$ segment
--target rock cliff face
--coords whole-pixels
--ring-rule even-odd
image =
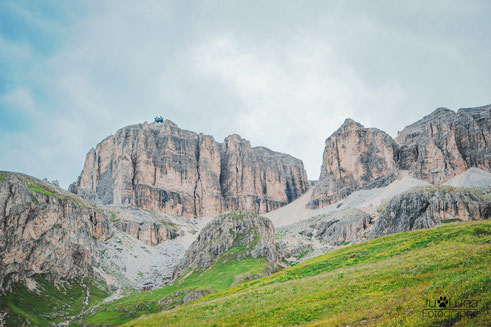
[[[383,186],[388,184],[394,180],[398,174],[397,162],[398,146],[392,138],[386,133],[374,128],[368,128],[348,118],[337,131],[326,140],[320,179],[313,190],[312,199],[308,206],[312,209],[326,206],[346,197],[354,191],[361,188],[370,188]]]
[[[490,144],[491,128],[491,105],[483,107],[460,109],[456,112],[445,108],[440,108],[417,122],[404,128],[398,135],[395,141],[387,134],[379,130],[371,128],[368,129],[350,119],[346,120],[342,126],[326,140],[321,175],[313,191],[311,202],[306,207],[313,209],[323,207],[343,199],[355,190],[383,186],[393,181],[399,174],[399,170],[408,170],[411,176],[435,185],[439,185],[472,167],[476,167],[485,171],[491,171],[491,148]]]
[[[220,260],[223,264],[233,260],[240,260],[248,257],[257,258],[266,258],[270,264],[270,272],[273,272],[281,263],[280,256],[276,248],[274,228],[272,223],[269,219],[262,217],[251,211],[236,211],[219,216],[207,224],[201,231],[197,238],[191,245],[187,251],[184,258],[174,271],[173,278],[177,278],[190,269],[198,271],[204,271]],[[236,251],[230,251],[233,247]]]
[[[91,275],[93,266],[98,262],[98,255],[96,249],[96,239],[106,239],[109,235],[109,227],[107,218],[103,212],[91,206],[72,194],[28,176],[0,171],[0,293],[8,290],[13,283],[37,273],[44,273],[50,280],[55,281],[63,278],[70,279],[78,277]]]
[[[115,228],[141,241],[150,246],[154,246],[159,244],[166,240],[175,238],[180,235],[175,229],[169,228],[163,225],[158,223],[144,222],[120,221],[116,221],[114,224]]]
[[[370,238],[374,238],[396,233],[417,229],[421,229],[430,228],[442,223],[456,221],[467,221],[491,218],[491,213],[490,190],[474,191],[449,187],[423,187],[404,193],[393,198],[389,203],[376,222],[370,234]]]
[[[456,112],[445,108],[440,108],[417,122],[405,128],[398,135],[396,140],[400,145],[399,166],[403,169],[407,169],[413,177],[427,181],[433,184],[440,184],[472,167],[476,167],[489,172],[491,168],[491,148],[489,143],[491,134],[491,105],[483,107],[460,109]]]
[[[285,154],[275,152],[263,147],[252,148],[249,142],[236,135],[231,135],[225,139],[224,143],[221,147],[222,158],[221,165],[221,184],[225,207],[229,210],[251,209],[260,213],[269,212],[291,202],[301,196],[308,188],[308,180],[301,161]]]
[[[70,186],[71,191],[88,199],[105,204],[130,204],[146,210],[154,210],[178,216],[198,217],[203,216],[212,216],[231,209],[250,209],[261,213],[272,210],[295,199],[308,189],[308,180],[301,161],[288,155],[274,152],[260,147],[254,148],[246,141],[235,135],[228,137],[223,144],[217,143],[213,137],[179,129],[175,124],[167,120],[163,123],[147,123],[125,127],[104,140],[88,153],[83,170],[77,182]]]

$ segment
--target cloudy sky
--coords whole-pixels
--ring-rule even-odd
[[[158,114],[170,119],[183,128],[212,135],[220,142],[229,134],[236,133],[258,145],[291,154],[303,160],[310,179],[318,178],[324,141],[348,116],[367,126],[380,128],[393,136],[404,127],[441,106],[453,109],[491,104],[491,1],[325,1],[205,1],[105,1],[21,1],[0,0],[0,169],[24,172],[40,178],[58,179],[64,188],[76,179],[81,170],[87,152],[104,138],[126,125],[152,120]]]

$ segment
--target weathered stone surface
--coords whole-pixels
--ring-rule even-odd
[[[167,120],[163,124],[147,123],[129,126],[120,130],[115,134],[105,139],[87,154],[84,168],[77,182],[70,186],[71,191],[90,200],[106,204],[130,204],[146,210],[153,210],[178,216],[198,217],[203,216],[213,216],[230,209],[251,209],[262,213],[273,209],[292,201],[305,192],[308,187],[308,180],[301,161],[290,156],[274,152],[260,147],[254,148],[246,141],[235,135],[228,137],[223,145],[216,142],[213,137],[179,129],[175,124]]]
[[[491,171],[491,149],[490,145],[491,127],[491,105],[483,107],[460,109],[456,112],[445,108],[440,108],[417,122],[406,127],[403,131],[398,133],[396,140],[400,145],[399,165],[401,169],[407,169],[413,177],[438,185],[472,167],[476,167],[486,171]]]
[[[266,258],[270,263],[270,272],[275,271],[278,266],[281,266],[280,256],[275,245],[275,236],[273,224],[270,220],[251,211],[236,211],[216,217],[205,226],[187,251],[184,258],[179,264],[175,270],[173,275],[173,279],[177,278],[190,269],[200,271],[206,270],[219,260],[224,264],[232,260],[240,260],[248,257],[257,258]],[[242,250],[235,252],[229,257],[223,255],[230,249],[237,246],[241,246]]]
[[[301,196],[308,188],[309,184],[301,161],[286,154],[278,153],[263,147],[252,148],[249,142],[236,135],[231,135],[225,139],[222,149],[222,170],[221,181],[225,207],[229,210],[247,209],[262,213],[271,211],[289,203]]]
[[[1,172],[0,177],[0,244],[0,293],[9,289],[12,283],[41,272],[54,281],[64,278],[68,279],[91,275],[93,266],[98,262],[99,258],[96,249],[96,239],[106,239],[109,235],[109,227],[107,218],[103,212],[89,205],[74,195],[63,191],[53,185],[47,184],[26,175]]]
[[[358,243],[368,239],[367,233],[373,225],[374,219],[371,215],[363,211],[356,209],[347,209],[326,214],[315,216],[288,226],[277,228],[277,238],[281,253],[290,263],[297,263],[336,249],[338,247],[353,243]]]
[[[154,246],[159,244],[166,240],[175,238],[179,236],[179,234],[176,229],[170,228],[158,223],[146,222],[122,221],[117,221],[113,223],[117,229],[128,234],[150,246]]]
[[[460,109],[456,112],[445,108],[439,108],[429,115],[400,131],[395,141],[386,133],[372,128],[368,129],[349,119],[333,134],[326,141],[320,179],[316,184],[308,208],[315,209],[337,202],[358,189],[384,186],[398,177],[400,170],[408,170],[411,176],[435,185],[439,185],[474,166],[490,173],[491,169],[491,148],[490,144],[491,128],[491,105],[481,107]]]
[[[489,199],[491,189],[474,191],[449,187],[423,187],[404,193],[393,198],[389,203],[376,222],[370,234],[369,238],[374,238],[396,233],[417,229],[421,229],[430,228],[442,223],[452,221],[468,221],[482,219],[487,219],[491,217],[491,203]]]
[[[325,141],[326,146],[324,152],[320,178],[314,188],[311,201],[307,206],[312,209],[323,207],[344,198],[357,189],[378,187],[386,185],[393,181],[398,176],[397,159],[398,147],[394,140],[386,133],[374,128],[368,128],[348,118],[342,126]]]

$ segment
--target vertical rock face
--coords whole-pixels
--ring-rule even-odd
[[[291,202],[302,195],[308,189],[308,180],[301,161],[285,154],[275,152],[263,147],[252,148],[249,142],[236,135],[231,135],[225,139],[222,149],[222,168],[221,183],[225,206],[229,210],[250,209],[260,213],[268,212]]]
[[[407,127],[397,135],[396,141],[401,145],[399,163],[401,169],[407,169],[413,177],[427,181],[433,184],[440,184],[472,167],[476,167],[486,171],[490,171],[491,163],[491,149],[489,144],[491,132],[491,104],[484,107],[461,109],[456,112],[445,108],[440,108],[417,122]]]
[[[290,156],[281,154],[262,148],[252,148],[248,142],[235,135],[227,138],[224,145],[215,142],[213,137],[179,129],[175,124],[167,120],[162,124],[155,123],[134,125],[123,128],[114,135],[105,139],[87,154],[84,168],[77,182],[71,185],[70,191],[92,200],[106,204],[130,204],[146,210],[154,210],[180,216],[211,216],[230,209],[250,209],[265,212],[292,201],[307,190],[308,184],[302,162]]]
[[[418,179],[438,185],[474,167],[491,172],[491,149],[490,145],[491,127],[491,105],[483,107],[460,109],[456,112],[445,108],[440,108],[417,122],[406,127],[397,137],[395,141],[387,134],[377,129],[367,128],[349,119],[330,137],[326,141],[320,178],[315,187],[308,207],[313,209],[326,206],[344,198],[357,189],[383,186],[394,180],[398,175],[399,170],[408,170],[410,175]]]
[[[383,186],[393,181],[398,174],[397,161],[398,147],[394,140],[386,133],[374,128],[368,128],[348,118],[341,127],[326,140],[320,179],[313,190],[312,199],[308,207],[314,209],[333,203],[347,196],[359,188],[369,188]]]
[[[59,189],[43,183],[33,178],[24,175],[1,172],[0,177],[0,251],[0,293],[8,289],[12,283],[38,273],[46,274],[50,279],[56,280],[63,278],[68,279],[91,275],[93,266],[99,261],[96,249],[96,239],[106,239],[109,235],[109,226],[106,216],[99,210],[86,204],[80,199],[69,193],[64,193]]]
[[[114,222],[114,227],[123,232],[128,234],[150,246],[154,246],[159,244],[169,239],[173,239],[180,235],[178,233],[176,230],[157,223],[143,222],[118,221]]]

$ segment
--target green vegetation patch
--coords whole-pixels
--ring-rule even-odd
[[[22,326],[26,325],[43,326],[51,326],[51,323],[60,323],[66,321],[69,317],[77,315],[83,310],[100,302],[104,298],[108,296],[108,291],[104,286],[89,278],[79,279],[57,283],[51,283],[41,275],[35,275],[29,279],[30,290],[26,282],[19,282],[14,285],[12,291],[0,298],[0,302],[10,311],[7,321],[7,326]],[[85,303],[87,295],[87,289],[89,293],[88,304],[87,308]]]
[[[444,219],[443,218],[442,223],[446,224],[445,223],[459,222],[463,221],[462,220],[458,218],[453,218],[455,219]]]
[[[219,262],[210,268],[201,273],[195,272],[181,282],[177,284],[177,286],[187,288],[191,287],[208,288],[218,291],[223,290],[231,286],[238,275],[248,274],[252,276],[263,275],[266,271],[270,263],[264,258],[249,258],[238,261],[233,261],[225,263]]]
[[[485,326],[489,324],[491,272],[491,244],[489,238],[491,231],[491,223],[486,221],[446,224],[433,229],[413,231],[392,235],[330,252],[269,276],[235,286],[173,309],[133,321],[125,326],[237,326],[241,325],[270,326],[284,325],[337,326],[355,325],[372,326]],[[446,315],[430,318],[422,314],[426,301],[434,302],[442,296],[454,301],[466,299],[477,303],[476,310],[467,320],[455,315]]]
[[[84,323],[96,325],[120,325],[143,315],[162,311],[171,302],[173,307],[182,304],[184,297],[191,292],[200,291],[204,291],[210,293],[226,289],[237,282],[238,277],[244,280],[248,280],[266,273],[269,263],[265,258],[249,258],[238,261],[231,261],[224,263],[222,257],[217,264],[202,272],[193,271],[184,279],[178,280],[173,285],[164,287],[160,289],[131,294],[121,299],[102,305],[90,316],[83,319]],[[230,248],[230,253],[237,253],[246,249],[239,247]]]
[[[29,184],[28,187],[31,190],[38,193],[47,195],[55,197],[60,198],[60,196],[49,191],[41,186],[33,184]]]

